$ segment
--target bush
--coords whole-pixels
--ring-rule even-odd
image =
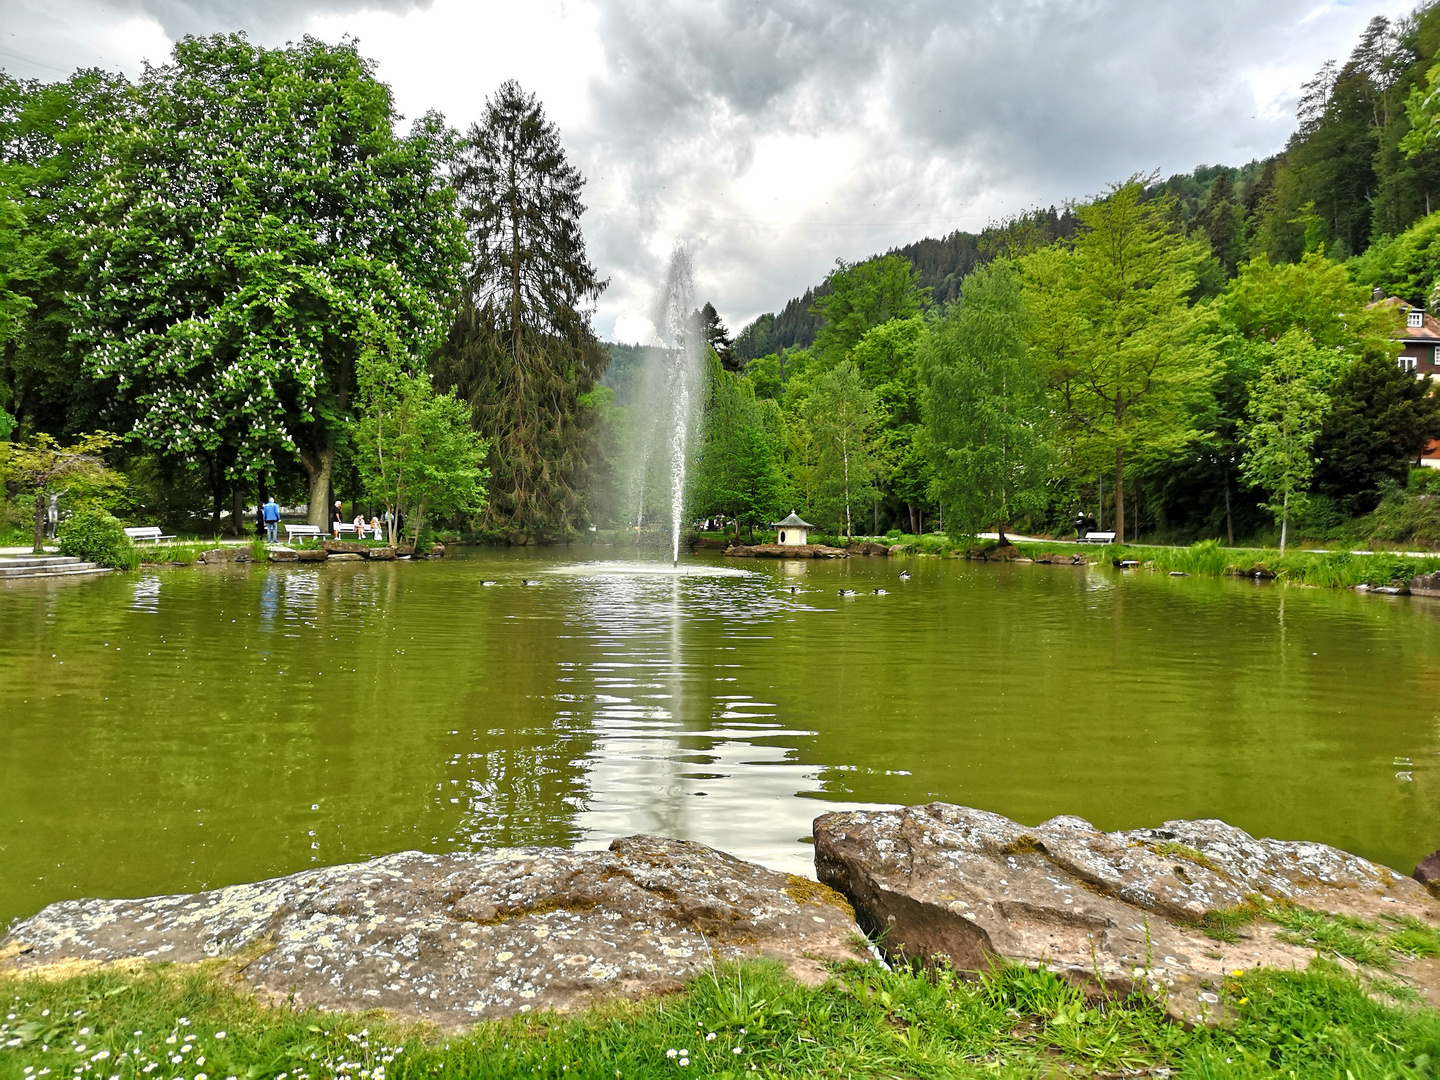
[[[122,523],[107,511],[95,509],[77,511],[60,526],[58,536],[59,549],[62,554],[109,567],[120,569],[134,569],[139,563],[139,553],[125,532]]]

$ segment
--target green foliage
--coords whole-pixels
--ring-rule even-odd
[[[1001,532],[1018,517],[1044,509],[1048,466],[1053,455],[1044,430],[1049,413],[1043,372],[1026,343],[1027,322],[1020,276],[1013,263],[1002,260],[973,272],[964,279],[961,299],[934,328],[920,349],[919,366],[928,436],[935,460],[931,491],[947,511],[946,527],[951,536],[974,535],[996,524]]]
[[[22,495],[30,495],[33,500],[33,550],[38,554],[43,549],[43,528],[50,498],[66,496],[71,506],[102,505],[124,488],[125,478],[108,468],[102,455],[116,443],[116,437],[106,432],[96,432],[80,437],[69,446],[63,446],[51,436],[41,433],[21,442],[0,443],[0,478]]]
[[[1386,296],[1395,296],[1410,303],[1421,306],[1427,306],[1440,273],[1440,211],[1420,219],[1397,237],[1380,237],[1364,251],[1349,261],[1348,268],[1355,281],[1361,286],[1382,288]]]
[[[1440,495],[1419,490],[1407,490],[1392,488],[1387,491],[1369,521],[1369,539],[1385,544],[1412,545],[1431,549],[1440,548]],[[1423,481],[1412,481],[1412,489],[1418,488]]]
[[[362,415],[354,427],[358,464],[367,492],[390,510],[406,516],[415,536],[423,535],[430,517],[480,513],[485,505],[487,443],[470,425],[470,409],[452,393],[436,394],[427,372],[412,374],[403,367],[405,359],[397,337],[372,324],[370,336],[361,351],[357,374]],[[389,542],[397,542],[392,518]]]
[[[1333,378],[1335,355],[1321,350],[1301,329],[1291,328],[1272,346],[1259,344],[1255,347],[1261,351],[1260,377],[1251,394],[1243,437],[1248,452],[1242,467],[1244,478],[1270,493],[1269,506],[1281,526],[1280,553],[1284,556],[1290,512],[1302,508],[1307,499],[1314,466],[1311,450],[1330,402],[1323,387]]]
[[[717,355],[711,351],[708,364],[699,443],[687,503],[691,516],[735,520],[738,528],[765,525],[781,512],[779,503],[782,481],[780,468],[785,423],[775,402],[757,399],[750,383],[725,369]]]
[[[1207,311],[1188,303],[1206,247],[1172,229],[1168,199],[1144,202],[1140,185],[1135,181],[1113,188],[1106,198],[1079,211],[1082,229],[1069,249],[1047,248],[1023,259],[1032,344],[1048,372],[1073,469],[1080,473],[1113,464],[1117,538],[1125,540],[1124,484],[1126,462],[1163,462],[1176,456],[1202,436],[1196,424],[1196,407],[1210,391],[1216,374]]]
[[[859,340],[849,354],[859,370],[862,383],[874,396],[874,425],[870,444],[875,456],[877,489],[892,508],[926,502],[932,480],[931,463],[923,444],[920,383],[917,362],[918,352],[930,331],[919,316],[890,320],[869,329]]]
[[[846,359],[867,330],[893,319],[908,319],[922,312],[928,300],[928,291],[919,285],[913,266],[902,256],[892,254],[853,264],[839,262],[827,280],[828,291],[814,301],[814,311],[823,321],[815,339],[814,352],[830,366]]]
[[[421,356],[438,344],[443,327],[440,301],[455,283],[460,234],[453,196],[438,174],[448,151],[446,130],[435,113],[418,120],[409,136],[396,136],[393,97],[350,41],[331,47],[311,38],[278,50],[263,49],[238,35],[182,39],[168,64],[146,69],[134,91],[136,120],[104,117],[106,152],[114,158],[95,194],[77,338],[87,350],[87,368],[125,403],[135,436],[168,455],[211,457],[232,480],[296,453],[309,478],[311,523],[324,523],[329,480],[346,414],[363,327],[376,323]]]
[[[12,298],[4,303],[18,319],[0,356],[0,405],[13,413],[22,431],[64,436],[101,426],[102,399],[93,380],[82,369],[83,354],[71,340],[76,321],[75,299],[84,289],[82,234],[89,228],[94,198],[108,166],[103,138],[109,124],[129,116],[134,103],[124,76],[89,69],[53,84],[17,80],[0,72],[0,193],[16,204],[0,241],[0,276]]]
[[[589,263],[580,226],[582,177],[566,159],[558,129],[548,121],[538,100],[509,80],[487,101],[484,115],[461,140],[458,185],[470,248],[464,302],[436,363],[438,382],[472,407],[475,426],[490,442],[491,493],[484,525],[524,539],[571,534],[587,522],[588,459],[595,417],[580,404],[603,371],[608,356],[589,327],[588,307],[606,287]]]
[[[58,531],[58,541],[61,554],[113,568],[132,569],[139,563],[139,553],[124,531],[123,523],[103,509],[88,509],[78,511],[62,522]]]
[[[1386,489],[1404,483],[1412,463],[1431,439],[1440,438],[1440,397],[1433,396],[1431,379],[1418,380],[1398,366],[1388,350],[1367,352],[1342,374],[1331,390],[1329,408],[1314,446],[1317,462],[1316,489],[1342,502],[1350,514],[1369,512],[1375,507]]]
[[[1247,340],[1275,341],[1291,330],[1300,330],[1319,347],[1343,351],[1349,357],[1358,357],[1368,350],[1398,352],[1389,337],[1403,322],[1397,310],[1383,306],[1370,307],[1368,291],[1352,282],[1343,266],[1311,251],[1295,263],[1274,263],[1262,255],[1245,264],[1218,303],[1218,311],[1225,324]]]
[[[835,525],[847,538],[854,535],[855,510],[863,507],[873,497],[876,466],[869,442],[873,419],[874,397],[864,387],[854,363],[845,360],[817,382],[804,407],[803,417],[815,451],[813,503],[818,524]]]

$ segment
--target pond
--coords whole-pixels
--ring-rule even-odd
[[[1328,841],[1406,871],[1440,843],[1440,602],[1089,568],[874,558],[830,562],[685,559],[682,570],[599,562],[588,549],[479,550],[427,563],[198,568],[12,585],[0,591],[0,926],[59,898],[184,892],[414,848],[437,851],[537,844],[596,846],[637,831],[695,839],[780,868],[810,873],[809,821],[833,807],[949,800],[1035,823],[1058,813],[1078,814],[1107,829],[1153,825],[1172,817],[1219,817],[1260,835]]]

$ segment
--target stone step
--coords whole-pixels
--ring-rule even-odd
[[[55,555],[44,556],[20,556],[0,557],[0,569],[13,568],[24,568],[42,566],[67,565],[76,565],[82,561],[75,557]]]
[[[75,560],[74,564],[37,566],[22,569],[16,568],[0,568],[0,582],[6,582],[65,576],[80,576],[107,573],[111,572],[110,568],[104,567],[91,563]]]

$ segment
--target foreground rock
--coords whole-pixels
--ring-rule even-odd
[[[811,881],[775,872],[694,843],[638,835],[615,841],[605,853],[534,849],[440,855],[411,852],[202,893],[135,900],[84,900],[55,903],[17,927],[0,945],[0,966],[33,973],[138,959],[184,963],[235,956],[240,978],[265,995],[336,1010],[379,1007],[449,1027],[534,1009],[572,1010],[608,996],[634,997],[677,989],[721,960],[758,955],[779,958],[798,978],[813,983],[824,979],[823,961],[852,957],[856,924],[843,898]]]
[[[796,545],[759,544],[761,545],[733,546],[726,549],[724,555],[732,557],[791,558],[849,558],[850,552],[845,549],[816,544]]]
[[[1239,927],[1236,942],[1222,943],[1205,934],[1198,923],[1249,904],[1253,896],[1374,920],[1410,915],[1440,927],[1440,904],[1415,880],[1326,845],[1259,839],[1217,820],[1168,822],[1161,828],[1104,834],[1078,817],[1058,817],[1030,829],[996,814],[942,803],[896,810],[826,814],[814,822],[818,878],[850,898],[862,926],[880,935],[890,955],[930,960],[943,954],[959,970],[984,971],[999,959],[1049,967],[1092,990],[1125,994],[1138,989],[1164,998],[1171,1016],[1193,1023],[1219,1018],[1219,990],[1226,971],[1261,966],[1303,969],[1315,955],[1314,947],[1282,941],[1277,927],[1263,919]],[[1434,1005],[1440,1005],[1440,971],[1435,960],[1397,962],[1394,975],[1410,980]]]
[[[1431,894],[1440,899],[1440,849],[1419,862],[1411,875],[1426,888]]]

